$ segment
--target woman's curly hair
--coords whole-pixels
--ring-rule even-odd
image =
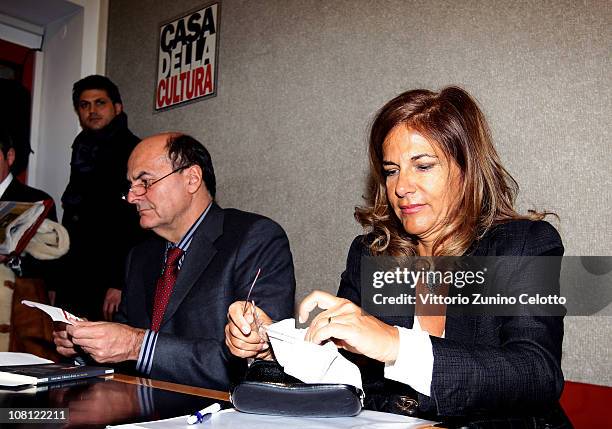
[[[447,220],[433,246],[433,255],[462,255],[494,225],[515,219],[526,219],[539,220],[550,213],[530,211],[528,215],[520,215],[513,208],[519,187],[517,183],[503,166],[492,142],[490,131],[483,114],[474,99],[461,88],[450,86],[437,92],[421,89],[404,92],[381,108],[372,124],[369,142],[369,185],[365,196],[366,204],[355,209],[355,219],[370,233],[369,248],[373,255],[411,256],[417,254],[417,237],[406,232],[390,205],[387,196],[385,175],[383,169],[383,145],[390,132],[397,126],[405,126],[418,132],[434,145],[450,160],[454,160],[461,173],[460,191],[455,204],[448,214]]]

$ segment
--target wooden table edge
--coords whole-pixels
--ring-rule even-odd
[[[220,400],[229,402],[229,393],[215,390],[180,384],[132,376],[118,373],[114,373],[111,377],[113,380],[129,384],[141,385],[175,392]]]

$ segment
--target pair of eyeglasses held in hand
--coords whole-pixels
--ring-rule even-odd
[[[266,327],[257,315],[255,301],[250,299],[252,291],[259,276],[261,272],[261,268],[259,268],[253,281],[248,292],[243,308],[243,317],[250,307],[253,317],[254,323],[257,329],[257,332],[259,336],[263,341],[268,342],[268,339],[266,331]]]

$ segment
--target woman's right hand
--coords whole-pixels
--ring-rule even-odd
[[[227,317],[228,321],[225,328],[225,342],[232,354],[242,358],[254,358],[272,360],[271,350],[267,341],[259,335],[260,330],[255,320],[254,312],[256,312],[257,320],[260,324],[269,325],[272,321],[266,313],[258,307],[244,301],[237,301],[229,306]]]

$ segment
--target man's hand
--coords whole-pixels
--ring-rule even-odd
[[[70,337],[66,330],[67,324],[62,322],[54,322],[53,340],[56,346],[57,352],[63,356],[68,357],[72,357],[78,354]]]
[[[272,359],[271,352],[269,345],[265,339],[260,337],[253,315],[255,310],[257,313],[257,318],[260,323],[264,325],[270,325],[272,321],[267,314],[257,307],[251,304],[247,304],[245,313],[245,301],[236,301],[229,307],[227,316],[228,320],[225,329],[225,342],[232,354],[239,357],[246,358]]]
[[[145,330],[131,327],[123,324],[106,322],[74,322],[74,325],[67,325],[66,330],[68,335],[72,337],[72,344],[79,346],[96,361],[100,363],[110,363],[121,362],[129,360],[137,360],[139,355],[141,346],[144,338]]]
[[[118,289],[112,288],[108,288],[105,297],[103,305],[103,312],[105,320],[112,321],[113,315],[118,309],[119,305],[121,301],[122,291]]]

